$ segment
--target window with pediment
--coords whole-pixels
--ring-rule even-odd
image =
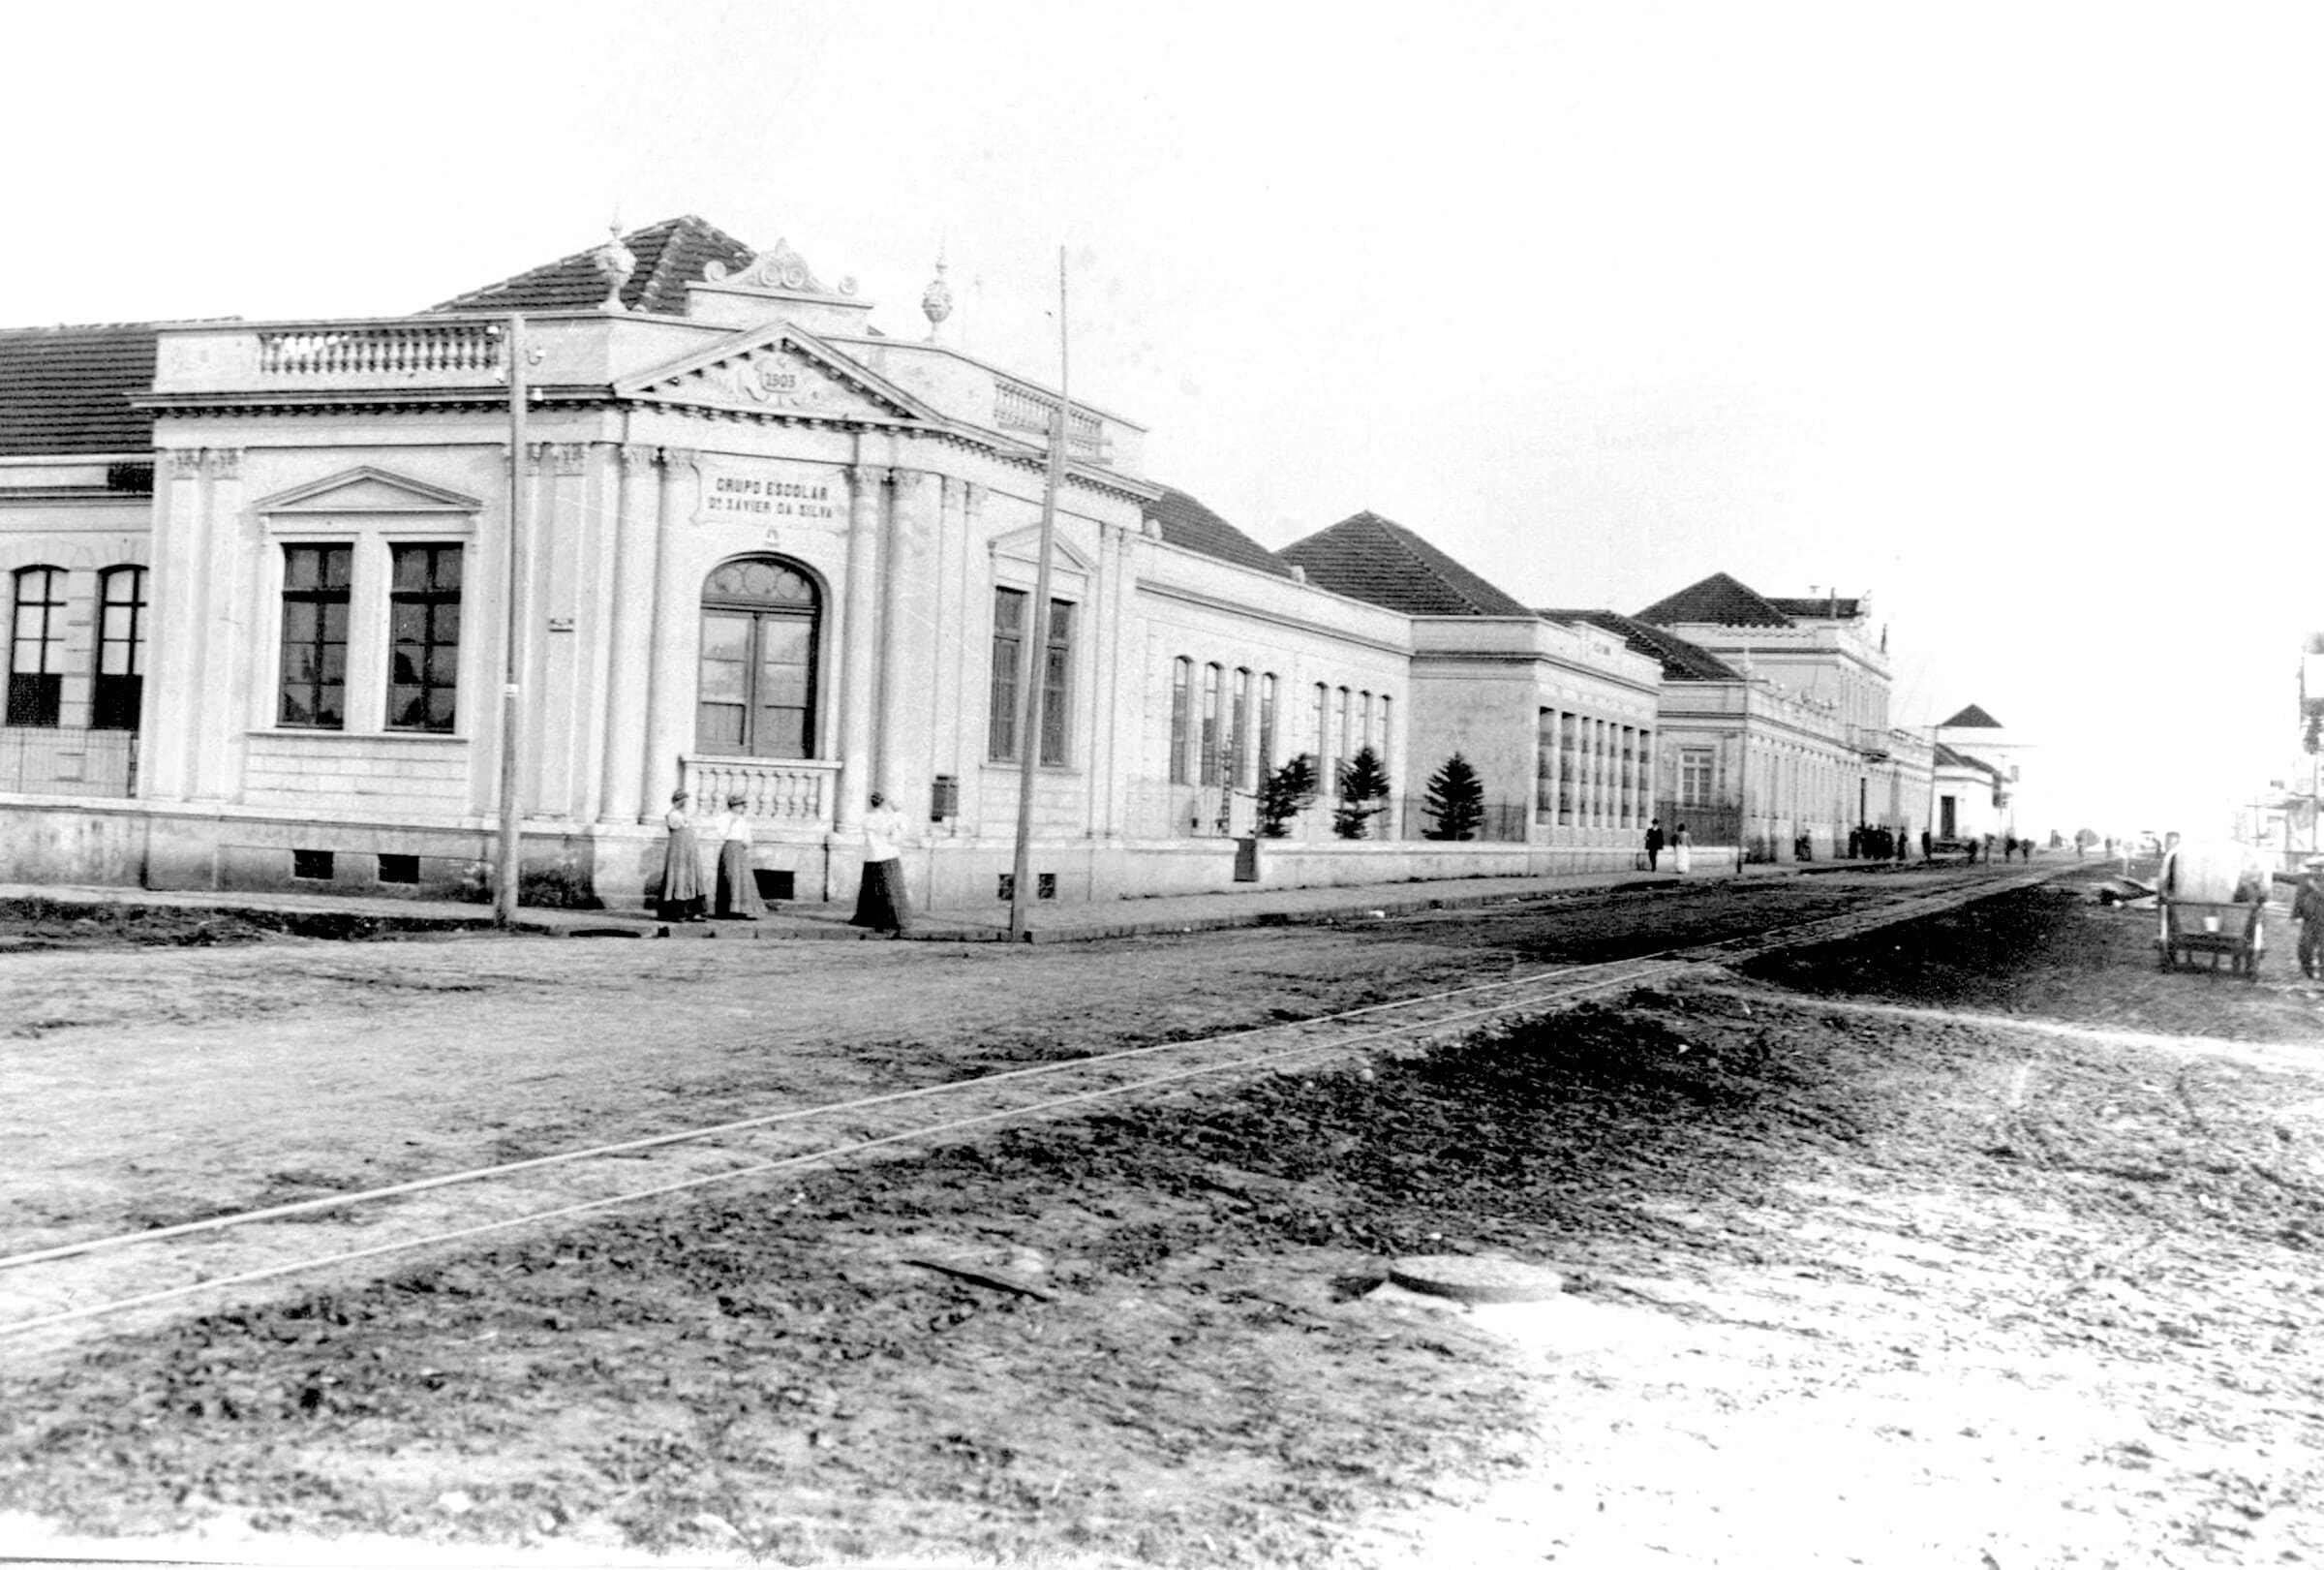
[[[800,759],[814,755],[821,600],[816,585],[803,569],[775,557],[751,557],[725,563],[709,574],[702,595],[696,747],[703,754]]]

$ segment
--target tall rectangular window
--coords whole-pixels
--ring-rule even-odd
[[[1679,805],[1693,807],[1710,806],[1712,802],[1713,753],[1709,748],[1681,748],[1679,754]]]
[[[1191,775],[1188,762],[1191,740],[1193,663],[1189,658],[1179,657],[1174,661],[1170,719],[1169,782],[1174,785],[1191,784]]]
[[[1227,740],[1228,767],[1228,783],[1248,788],[1254,784],[1249,732],[1252,691],[1252,671],[1239,667],[1235,673]]]
[[[445,545],[396,545],[391,548],[390,652],[386,720],[389,728],[449,733],[455,727],[460,631],[463,546]]]
[[[988,755],[996,760],[1013,760],[1019,756],[1019,662],[1031,632],[1028,593],[1004,587],[995,591]],[[1052,600],[1047,642],[1035,675],[1042,684],[1039,763],[1064,764],[1069,724],[1070,662],[1074,606],[1068,601]]]
[[[1392,709],[1391,696],[1383,693],[1379,698],[1379,727],[1378,755],[1385,770],[1390,764]]]
[[[108,570],[101,576],[97,661],[93,684],[91,724],[94,729],[138,729],[141,705],[142,667],[147,628],[146,569],[126,565]]]
[[[1338,743],[1332,779],[1335,786],[1338,769],[1351,759],[1355,751],[1355,734],[1352,693],[1350,689],[1342,687],[1337,690],[1337,711],[1335,722]]]
[[[1272,771],[1276,760],[1276,721],[1277,678],[1269,672],[1261,677],[1258,738],[1254,762],[1257,770]]]
[[[1312,711],[1311,722],[1317,769],[1320,775],[1330,767],[1331,752],[1329,725],[1329,687],[1320,683],[1312,689]]]
[[[57,727],[60,723],[64,646],[65,574],[61,569],[32,566],[15,572],[11,658],[5,722],[12,726]]]
[[[343,729],[345,722],[345,687],[352,548],[347,545],[316,546],[287,545],[285,549],[279,723],[288,726]]]
[[[1221,782],[1221,766],[1219,722],[1222,670],[1217,663],[1204,665],[1199,715],[1199,784],[1206,785],[1215,785]]]
[[[1553,820],[1556,808],[1556,784],[1557,723],[1555,711],[1544,709],[1537,712],[1536,788],[1535,811],[1537,821],[1548,822]]]

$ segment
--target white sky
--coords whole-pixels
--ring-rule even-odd
[[[693,211],[758,247],[786,236],[827,279],[855,274],[887,331],[924,333],[916,303],[941,245],[959,299],[955,342],[1053,380],[1055,251],[1072,253],[1074,391],[1151,427],[1147,467],[1275,547],[1366,507],[1410,526],[1530,603],[1636,608],[1721,569],[1769,595],[1869,591],[1890,636],[1901,723],[1931,723],[1974,700],[2040,747],[2038,794],[2061,827],[2224,829],[2233,806],[2295,764],[2298,639],[2324,625],[2324,231],[2318,218],[2323,14],[2303,6],[1274,5],[490,4],[108,7],[12,21],[0,323],[401,313],[596,243],[615,212],[628,228]]]

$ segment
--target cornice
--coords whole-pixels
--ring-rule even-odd
[[[1245,603],[1139,577],[1133,585],[1133,592],[1283,628],[1305,635],[1320,635],[1343,643],[1391,655],[1409,664],[1413,658],[1409,645],[1350,631],[1314,619],[1296,617],[1256,607]]]

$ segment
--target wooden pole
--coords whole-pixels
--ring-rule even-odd
[[[507,335],[509,447],[505,568],[505,675],[501,723],[500,822],[495,874],[495,922],[503,928],[510,924],[517,914],[520,875],[520,691],[524,615],[522,533],[524,528],[523,480],[525,471],[527,393],[523,317],[511,316]]]
[[[1032,897],[1030,852],[1050,628],[1050,592],[1057,497],[1062,485],[1070,418],[1066,257],[1059,247],[1059,324],[1060,367],[1059,399],[1053,427],[1039,538],[1035,591],[1029,628],[1029,658],[1021,658],[1020,668],[1025,673],[1020,705],[1020,790],[1011,891],[1010,938],[1015,943],[1029,940],[1028,907]]]

